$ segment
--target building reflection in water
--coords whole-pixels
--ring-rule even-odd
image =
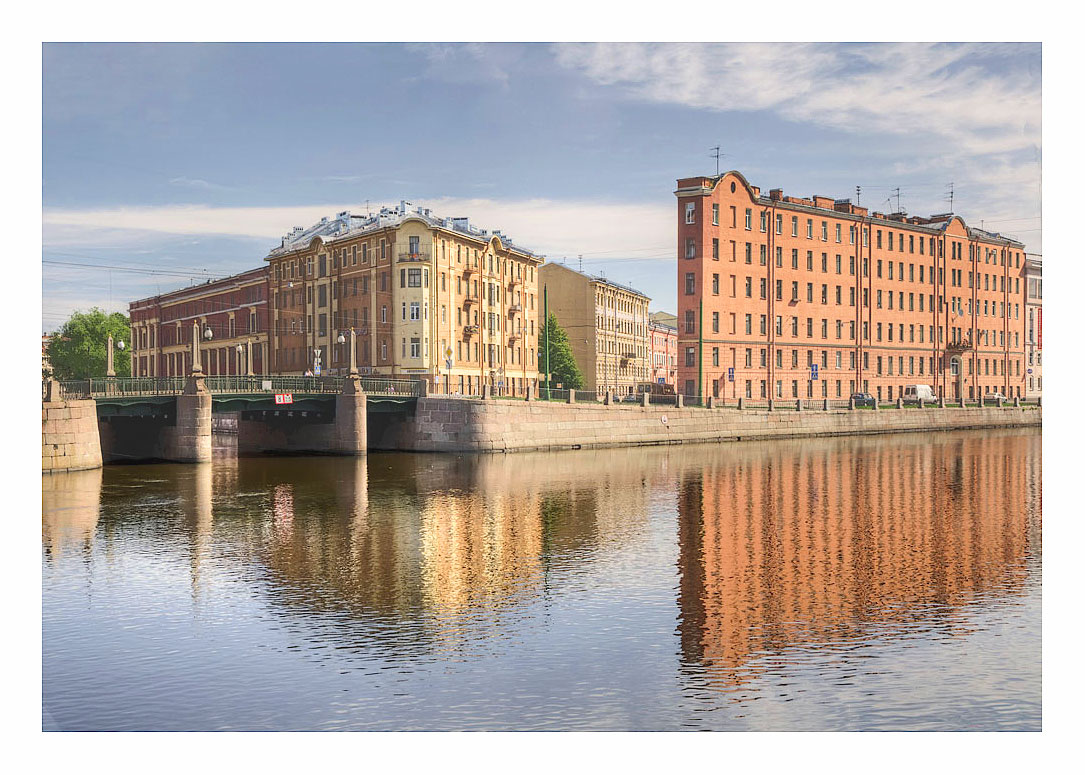
[[[682,467],[678,496],[680,641],[684,666],[705,674],[716,687],[739,686],[750,677],[754,660],[808,647],[859,642],[870,637],[905,635],[913,621],[936,622],[949,637],[967,634],[959,609],[980,598],[1021,594],[1031,562],[1040,562],[1040,434],[1010,434],[994,439],[982,436],[929,437],[925,436],[765,444],[704,449],[699,465]]]
[[[639,564],[674,570],[676,646],[681,666],[723,689],[747,683],[763,656],[905,633],[912,622],[936,623],[950,638],[968,633],[962,611],[979,598],[1017,596],[1040,569],[1040,434],[1022,433],[921,435],[609,450],[597,452],[462,456],[373,454],[366,458],[219,458],[207,466],[128,466],[43,477],[43,547],[47,563],[68,552],[111,554],[115,546],[187,562],[195,602],[218,584],[244,579],[299,637],[353,651],[380,648],[385,656],[440,658],[490,648],[544,624],[549,600],[563,593],[616,584],[613,574]]]

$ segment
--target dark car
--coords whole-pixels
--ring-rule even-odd
[[[876,403],[875,399],[871,394],[865,393],[854,393],[851,397],[856,407],[860,407],[865,406],[874,407]]]

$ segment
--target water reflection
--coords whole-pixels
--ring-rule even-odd
[[[853,440],[826,445],[765,445],[736,460],[731,449],[706,450],[701,463],[682,469],[678,504],[682,662],[720,687],[741,687],[757,675],[766,656],[790,658],[806,646],[842,649],[877,638],[911,637],[919,623],[927,637],[964,637],[973,631],[960,608],[981,599],[1023,595],[1031,563],[1039,563],[1040,436],[1010,435],[995,439],[964,436],[940,444],[923,437],[899,437],[892,445]]]
[[[126,704],[89,701],[71,655],[73,641],[100,672],[119,642],[176,682],[170,708],[191,708],[191,728],[505,728],[742,728],[761,706],[781,715],[752,726],[820,728],[918,727],[914,709],[893,704],[911,685],[936,686],[939,664],[914,666],[905,650],[919,644],[984,642],[1014,616],[1007,607],[1038,598],[1040,563],[1040,435],[1032,430],[513,455],[459,456],[373,454],[368,459],[218,457],[211,465],[126,466],[43,478],[45,689],[65,724],[79,728],[184,728],[173,709],[161,718],[140,705],[147,690],[119,661],[111,680],[127,689]],[[987,662],[922,713],[951,727],[956,706],[987,690],[993,710],[978,713],[989,729],[1038,724],[1039,647],[1005,638],[1006,658]],[[170,641],[187,640],[196,661],[201,639],[212,632],[238,648],[228,675],[245,677],[245,690],[214,704],[180,648],[167,662],[129,642],[99,610],[140,622]],[[284,683],[282,654],[336,670],[297,684]],[[989,668],[1027,687],[1024,709],[1009,702],[981,672]],[[367,702],[329,716],[329,695],[360,690],[355,681],[366,681]],[[246,699],[275,687],[285,721],[273,722]],[[71,560],[112,583],[79,589]],[[67,680],[61,692],[48,681],[64,653]],[[425,677],[405,695],[397,683]],[[817,693],[830,682],[837,693],[830,698]]]

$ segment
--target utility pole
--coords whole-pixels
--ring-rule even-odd
[[[545,350],[544,363],[546,382],[546,395],[548,402],[551,398],[550,389],[550,361],[549,338],[549,326],[547,286],[544,284],[543,296],[544,310],[544,342]]]

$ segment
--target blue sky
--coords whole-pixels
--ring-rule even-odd
[[[283,233],[344,209],[362,210],[406,199],[446,216],[465,216],[555,260],[584,254],[584,268],[639,288],[653,297],[652,309],[675,310],[675,179],[715,171],[710,147],[722,146],[721,169],[740,169],[754,184],[796,195],[852,196],[861,184],[861,204],[888,212],[892,189],[900,186],[900,205],[911,214],[946,212],[948,184],[954,183],[954,209],[970,223],[1015,236],[1040,253],[1040,45],[973,44],[498,44],[164,45],[48,44],[43,47],[43,331],[55,328],[74,310],[96,305],[125,311],[128,300],[258,266]]]

